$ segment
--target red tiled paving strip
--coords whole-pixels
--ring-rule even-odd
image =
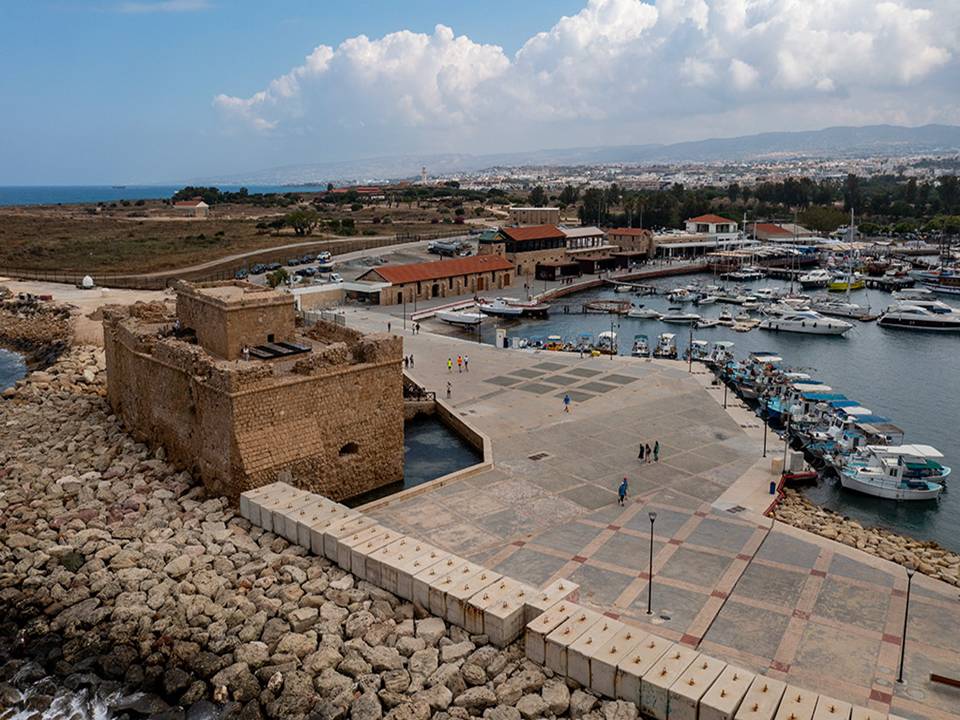
[[[899,646],[901,643],[901,637],[897,635],[887,634],[889,633],[883,633],[882,638],[883,643],[890,643]]]
[[[777,660],[773,660],[770,664],[770,668],[779,672],[785,673],[789,673],[791,665]]]
[[[587,557],[580,555],[576,555],[571,558],[572,562],[581,563],[585,563],[587,561]]]
[[[876,688],[873,688],[870,693],[870,699],[883,704],[889,707],[892,700],[892,693],[883,691]]]
[[[794,609],[792,615],[794,617],[806,621],[810,619],[810,613],[808,612],[797,609]]]
[[[611,524],[607,524],[607,529],[614,531],[618,531],[622,528],[621,527],[620,525]]]
[[[523,547],[526,543],[526,541],[521,540],[517,540],[510,543],[513,545],[517,547]]]
[[[719,598],[722,599],[726,599],[729,595],[725,592],[717,590],[713,590],[711,593],[711,597]]]
[[[669,544],[678,546],[682,544],[683,541],[676,538],[671,538],[668,542]]]
[[[751,560],[751,556],[746,554],[737,554],[736,559],[744,561],[749,561]]]
[[[814,568],[809,571],[811,575],[822,578],[826,577],[826,573],[825,571]]]
[[[694,648],[698,646],[701,638],[687,633],[685,633],[681,636],[680,643]]]
[[[620,614],[612,611],[607,611],[602,614],[605,616],[618,621],[621,616]]]

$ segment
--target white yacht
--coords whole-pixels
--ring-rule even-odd
[[[677,353],[676,339],[674,333],[663,333],[658,336],[657,346],[654,350],[654,356],[660,358],[677,359]]]
[[[887,308],[878,320],[878,324],[884,327],[945,331],[960,331],[960,311],[942,302],[935,300],[901,300]]]
[[[861,452],[844,462],[840,470],[840,480],[843,487],[877,497],[900,500],[923,500],[936,499],[944,489],[943,481],[949,476],[951,469],[936,461],[944,456],[933,447],[926,445],[903,445],[895,446],[869,445]]]
[[[663,314],[651,308],[644,307],[643,305],[640,305],[632,308],[627,312],[627,316],[631,318],[642,319],[660,319]]]
[[[638,334],[634,336],[634,341],[631,353],[634,357],[647,357],[650,353],[649,343],[647,335],[642,334]]]
[[[723,326],[730,327],[734,325],[735,321],[733,316],[730,310],[725,307],[721,312],[717,320],[718,324]]]
[[[803,310],[786,313],[778,317],[770,317],[762,321],[758,327],[768,330],[820,335],[842,335],[851,329],[853,325],[843,320],[828,318],[812,310]]]
[[[446,310],[444,311],[439,311],[435,314],[438,319],[453,325],[464,326],[472,326],[480,324],[485,316],[481,313]]]
[[[524,307],[509,304],[504,298],[497,298],[494,300],[482,300],[478,301],[477,305],[480,311],[488,315],[508,317],[520,317],[524,312]]]
[[[815,269],[799,277],[799,281],[802,287],[807,288],[824,288],[831,282],[832,278],[831,273],[823,269]]]
[[[700,314],[684,312],[680,307],[672,307],[660,318],[662,322],[681,324],[689,324],[694,323],[701,319]]]
[[[846,302],[839,300],[824,299],[815,301],[811,305],[812,309],[824,315],[849,318],[860,320],[871,318],[870,309],[855,303]]]
[[[668,293],[668,298],[671,302],[678,303],[687,302],[693,300],[694,296],[688,288],[676,288]]]

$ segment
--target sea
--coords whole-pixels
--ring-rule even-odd
[[[960,337],[956,334],[882,328],[874,322],[862,323],[851,320],[855,327],[842,337],[818,336],[771,332],[758,329],[743,334],[721,326],[692,331],[694,339],[734,341],[738,360],[753,351],[771,351],[783,357],[785,365],[807,373],[876,413],[890,418],[905,431],[905,443],[931,444],[945,455],[943,463],[956,469],[939,501],[902,503],[865,496],[842,488],[833,480],[823,480],[805,493],[812,501],[872,526],[880,526],[923,540],[931,540],[960,553],[960,381]],[[598,314],[563,314],[562,305],[577,309],[585,302],[598,299],[629,300],[664,312],[671,305],[664,296],[638,297],[604,288],[586,291],[557,300],[547,320],[500,320],[483,324],[483,341],[493,343],[496,324],[507,329],[508,337],[541,338],[554,334],[573,341],[581,334],[595,335],[612,329],[617,333],[621,354],[630,355],[635,334],[646,334],[653,345],[661,332],[675,332],[680,354],[689,346],[690,326]],[[851,292],[850,299],[879,313],[891,302],[890,294],[876,289]],[[709,274],[662,278],[648,283],[665,290],[691,283],[725,284]],[[685,310],[716,318],[724,307],[718,303],[697,308],[689,302]],[[767,279],[743,284],[745,291],[762,287],[788,287],[790,283]],[[946,302],[960,306],[960,298],[941,297]],[[735,315],[742,309],[732,305],[728,309]]]
[[[26,374],[26,366],[22,357],[18,354],[0,348],[0,391],[12,386]]]
[[[184,187],[185,183],[176,185],[70,186],[0,186],[0,206],[15,206],[72,204],[145,200],[169,198]],[[326,185],[311,186],[307,185],[249,185],[215,184],[222,191],[236,191],[245,186],[250,194],[282,193],[293,192],[318,192],[326,190]]]

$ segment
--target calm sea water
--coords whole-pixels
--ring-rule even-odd
[[[836,338],[754,330],[743,334],[724,327],[694,330],[694,339],[734,341],[738,359],[756,350],[769,350],[783,356],[785,364],[804,371],[879,414],[889,417],[906,432],[906,442],[931,444],[945,454],[944,463],[954,468],[953,489],[944,493],[939,503],[899,503],[872,498],[845,490],[829,480],[808,491],[808,496],[818,503],[872,525],[882,525],[922,539],[931,539],[960,552],[960,379],[960,337],[956,334],[883,329],[875,323],[853,322],[855,327],[844,336]],[[499,321],[511,336],[542,338],[553,333],[572,340],[582,333],[597,334],[611,329],[611,315],[563,315],[557,306],[547,320]],[[688,344],[689,326],[665,324],[655,320],[615,319],[621,354],[629,355],[635,334],[646,334],[653,344],[659,332],[675,332],[681,354]],[[597,289],[561,299],[556,304],[578,305],[596,298],[623,300],[627,298],[662,311],[670,305],[664,296],[638,298],[613,293],[611,289]],[[878,290],[851,292],[851,300],[880,312],[890,303],[890,295]],[[705,275],[661,279],[652,283],[665,288],[679,287],[695,280],[718,283],[714,278]],[[717,317],[723,308],[719,304],[697,308],[691,302],[683,307],[706,317]],[[785,286],[784,282],[767,280],[744,284],[747,289]],[[491,343],[496,322],[484,328],[484,340]],[[729,309],[736,315],[740,308],[731,305]]]
[[[106,186],[0,186],[0,206],[27,205],[69,204],[106,202],[113,202],[123,200],[155,199],[168,198],[182,188],[182,185],[133,185],[120,187]],[[326,190],[326,186],[305,186],[247,185],[247,189],[252,194],[264,193],[315,192]],[[241,185],[217,185],[222,191],[238,191]]]
[[[26,372],[26,367],[21,356],[0,348],[0,391],[11,386],[18,380],[23,377]]]

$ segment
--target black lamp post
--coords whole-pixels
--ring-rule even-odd
[[[723,408],[727,410],[727,398],[728,386],[726,382],[724,380],[724,393]]]
[[[905,601],[905,605],[901,643],[898,678],[897,680],[900,684],[904,682],[903,677],[905,650],[910,599],[912,579],[916,569],[911,565],[907,565],[906,570],[908,581]]]
[[[763,446],[763,458],[767,458],[767,442],[768,420],[768,411],[766,403],[766,398],[762,401],[764,402],[762,414],[762,417],[764,425]]]
[[[648,582],[647,615],[652,615],[652,585],[653,577],[652,568],[653,546],[654,525],[657,515],[656,511],[650,511],[648,515],[650,522],[649,558],[648,575]]]

